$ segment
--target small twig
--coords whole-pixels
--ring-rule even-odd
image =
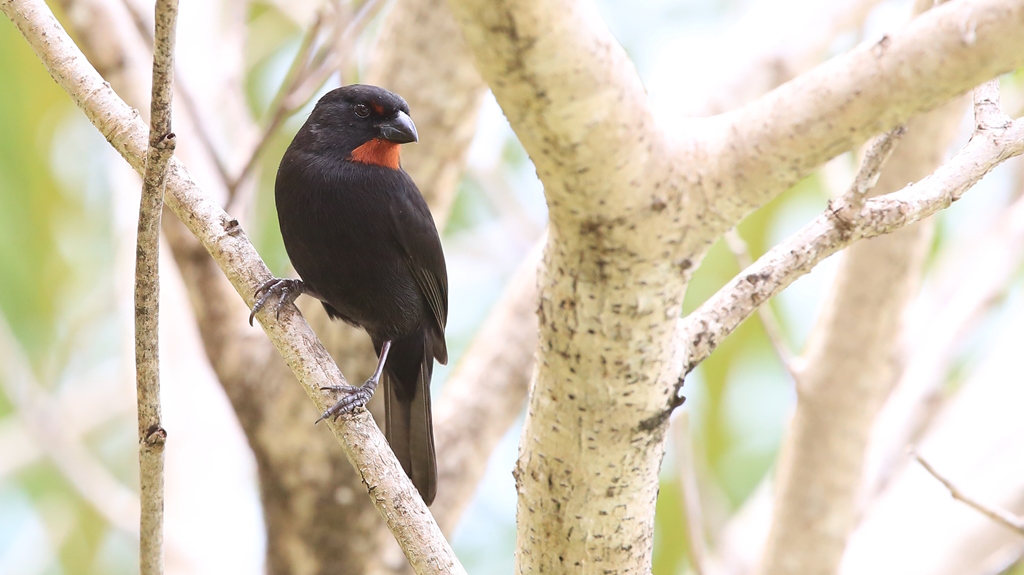
[[[915,452],[913,454],[917,461],[936,479],[945,486],[953,498],[966,504],[996,522],[1024,535],[1024,519],[1003,509],[983,504],[963,493],[953,483],[938,472],[919,454]]]
[[[167,432],[162,428],[160,400],[158,327],[159,311],[159,234],[167,167],[175,147],[175,136],[171,131],[171,105],[173,90],[174,50],[178,0],[157,0],[155,8],[155,33],[149,142],[139,212],[135,286],[135,332],[140,474],[140,571],[142,575],[161,575],[163,570],[164,447]]]
[[[974,109],[976,130],[980,130],[1004,128],[1010,124],[1011,120],[1002,110],[1000,104],[1000,97],[999,80],[995,79],[978,86],[973,90]]]
[[[206,151],[222,183],[226,186],[231,180],[230,171],[211,134],[200,110],[200,105],[197,101],[188,83],[182,77],[181,70],[176,70],[176,90],[181,107],[191,120],[195,130],[195,134]]]
[[[757,313],[766,334],[780,361],[795,383],[799,380],[795,354],[787,342],[780,325],[770,305],[767,302],[757,308]],[[724,235],[725,242],[734,255],[741,268],[746,269],[753,263],[748,245],[734,227]]]
[[[898,141],[906,132],[905,126],[900,125],[892,130],[875,138],[868,146],[860,167],[850,187],[840,200],[840,206],[836,211],[837,216],[848,222],[858,218],[868,194],[876,185],[882,170],[892,153]]]
[[[982,238],[962,246],[955,252],[947,251],[943,260],[931,267],[940,270],[933,281],[935,295],[906,337],[909,349],[903,373],[878,417],[872,433],[878,438],[885,438],[884,446],[869,458],[867,465],[871,497],[881,492],[903,461],[903,447],[923,435],[944,403],[940,398],[940,390],[957,358],[962,343],[986,320],[1015,284],[1013,280],[1024,259],[1024,176],[1019,173],[1016,185],[1017,199],[1003,209],[997,220],[990,224]]]
[[[285,120],[307,104],[335,71],[343,65],[351,50],[342,49],[351,45],[351,39],[359,33],[370,19],[370,15],[381,3],[377,0],[368,0],[343,28],[336,20],[334,31],[313,56],[309,56],[322,26],[322,13],[318,14],[317,18],[304,36],[298,53],[271,104],[268,122],[238,175],[228,183],[229,198],[225,208],[230,212],[234,209],[238,190],[251,174],[259,158],[273,137],[283,125]]]

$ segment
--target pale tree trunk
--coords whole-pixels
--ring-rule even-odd
[[[506,4],[450,0],[481,71],[537,167],[550,207],[551,227],[542,276],[538,365],[516,471],[519,494],[517,571],[645,572],[649,569],[654,505],[668,413],[673,407],[682,354],[672,344],[683,286],[711,239],[827,159],[1019,63],[1016,58],[999,61],[1024,11],[1016,2],[960,3],[926,15],[883,43],[840,57],[731,115],[692,124],[687,138],[673,149],[654,126],[643,90],[629,61],[588,4],[571,2]],[[961,24],[968,11],[992,43],[963,43]]]
[[[537,376],[534,380],[515,474],[519,493],[517,570],[592,573],[597,568],[626,574],[649,570],[654,507],[664,431],[660,417],[668,407],[675,383],[668,355],[683,288],[679,240],[658,236],[678,215],[679,199],[668,184],[658,195],[646,195],[674,178],[667,143],[656,133],[645,95],[630,61],[587,4],[566,3],[508,5],[452,3],[479,65],[544,182],[551,222],[541,281],[540,335]],[[666,252],[653,258],[647,253],[654,244]],[[652,448],[636,449],[637,441]]]

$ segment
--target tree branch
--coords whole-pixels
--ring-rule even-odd
[[[164,448],[166,436],[161,420],[159,366],[159,249],[160,225],[167,167],[175,146],[175,136],[171,131],[171,115],[177,0],[157,0],[155,10],[155,37],[152,81],[151,124],[139,213],[136,256],[135,297],[135,331],[140,477],[140,571],[142,575],[161,575],[163,571]]]
[[[932,476],[946,487],[953,498],[961,501],[996,522],[1024,535],[1024,519],[1003,509],[986,505],[965,494],[948,479],[942,475],[918,453],[914,452],[914,457]]]
[[[977,133],[959,153],[928,177],[897,192],[868,200],[854,222],[849,224],[836,218],[833,210],[827,210],[795,234],[775,247],[736,277],[682,321],[683,325],[681,340],[690,349],[686,365],[687,371],[703,361],[718,344],[765,301],[777,294],[828,256],[858,240],[885,234],[921,220],[950,205],[993,168],[1007,159],[1024,153],[1024,121],[1016,120],[1004,128],[994,128]]]
[[[887,130],[994,77],[1024,65],[1024,3],[1019,0],[959,0],[941,5],[912,20],[899,32],[835,58],[739,110],[712,120],[704,151],[719,161],[703,171],[710,215],[719,217],[721,232],[733,226],[740,219],[798,181],[818,165],[866,140],[869,136]]]
[[[536,166],[538,176],[544,183],[552,223],[582,220],[587,217],[615,219],[634,204],[648,204],[650,199],[621,193],[621,189],[636,190],[644,184],[665,181],[671,168],[662,134],[656,128],[644,87],[627,53],[614,38],[591,3],[569,0],[516,2],[484,0],[448,0],[483,77],[489,84],[516,134]],[[637,156],[645,161],[626,161]],[[616,201],[602,201],[615,196]]]
[[[957,247],[956,253],[937,264],[936,293],[915,317],[917,321],[905,338],[910,344],[906,366],[896,387],[889,396],[875,423],[865,465],[868,497],[875,497],[904,463],[906,450],[925,430],[942,404],[938,397],[953,364],[957,361],[960,345],[1000,302],[1013,284],[1013,278],[1024,260],[1024,196],[1009,205],[980,239]],[[1018,194],[1022,191],[1023,180],[1017,183]]]
[[[836,572],[858,514],[866,448],[874,420],[895,382],[899,365],[896,360],[906,309],[916,294],[931,235],[929,222],[923,222],[886,236],[855,244],[842,255],[835,279],[808,343],[804,357],[805,375],[798,387],[798,402],[782,447],[777,469],[774,512],[760,572],[767,574]],[[908,134],[893,154],[893,148],[903,131],[901,126],[867,144],[863,162],[848,191],[838,200],[835,215],[843,224],[855,222],[868,196],[889,193],[932,172],[941,165],[965,106],[958,100],[911,120]],[[823,525],[822,529],[808,529],[811,524]],[[892,159],[882,168],[891,153]]]
[[[1000,109],[999,79],[994,79],[980,85],[973,92],[975,123],[976,129],[980,130],[1006,127],[1012,120]]]
[[[651,552],[648,523],[652,520],[667,415],[685,348],[674,347],[676,320],[685,283],[712,241],[754,208],[782,192],[823,161],[1024,61],[1024,39],[1018,35],[1024,2],[1007,0],[962,1],[939,17],[923,17],[876,49],[855,50],[735,113],[714,119],[689,121],[677,146],[655,126],[646,95],[631,62],[588,2],[449,0],[482,73],[535,165],[544,184],[551,224],[541,288],[538,370],[530,400],[517,469],[519,571],[559,570],[601,557],[602,567],[624,573],[647,568]],[[963,21],[977,22],[971,43],[961,42]],[[877,225],[895,228],[902,218],[896,209]],[[613,469],[630,469],[628,479],[607,471]],[[598,504],[590,493],[604,493]]]
[[[375,505],[391,529],[417,573],[465,573],[463,569],[368,413],[362,412],[327,423],[340,441],[350,460],[359,471]],[[146,128],[133,110],[121,101],[88,63],[46,6],[39,0],[3,0],[0,7],[20,30],[57,83],[68,92],[94,125],[137,171],[143,168]],[[172,158],[166,184],[167,204],[200,240],[237,290],[251,306],[254,288],[271,275],[237,223],[200,192],[182,165]],[[271,313],[261,312],[258,316],[266,332],[293,370],[309,396],[320,410],[328,408],[335,399],[319,389],[344,382],[344,378],[301,316],[288,309],[277,322]]]

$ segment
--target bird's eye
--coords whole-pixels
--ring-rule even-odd
[[[357,117],[364,118],[368,117],[369,113],[369,110],[367,106],[363,104],[356,104],[354,107],[354,111]]]

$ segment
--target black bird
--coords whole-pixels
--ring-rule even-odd
[[[301,280],[274,278],[259,288],[250,321],[272,296],[277,297],[276,312],[303,293],[319,299],[329,315],[366,330],[379,357],[375,374],[360,387],[343,387],[348,395],[322,415],[322,419],[354,410],[367,402],[382,378],[386,395],[386,436],[395,454],[428,506],[436,495],[437,480],[430,405],[430,383],[434,359],[446,364],[447,274],[441,244],[432,216],[416,185],[400,165],[400,144],[419,141],[406,101],[392,92],[371,85],[350,85],[330,91],[322,97],[284,154],[277,175],[275,193],[280,227],[287,253]]]

